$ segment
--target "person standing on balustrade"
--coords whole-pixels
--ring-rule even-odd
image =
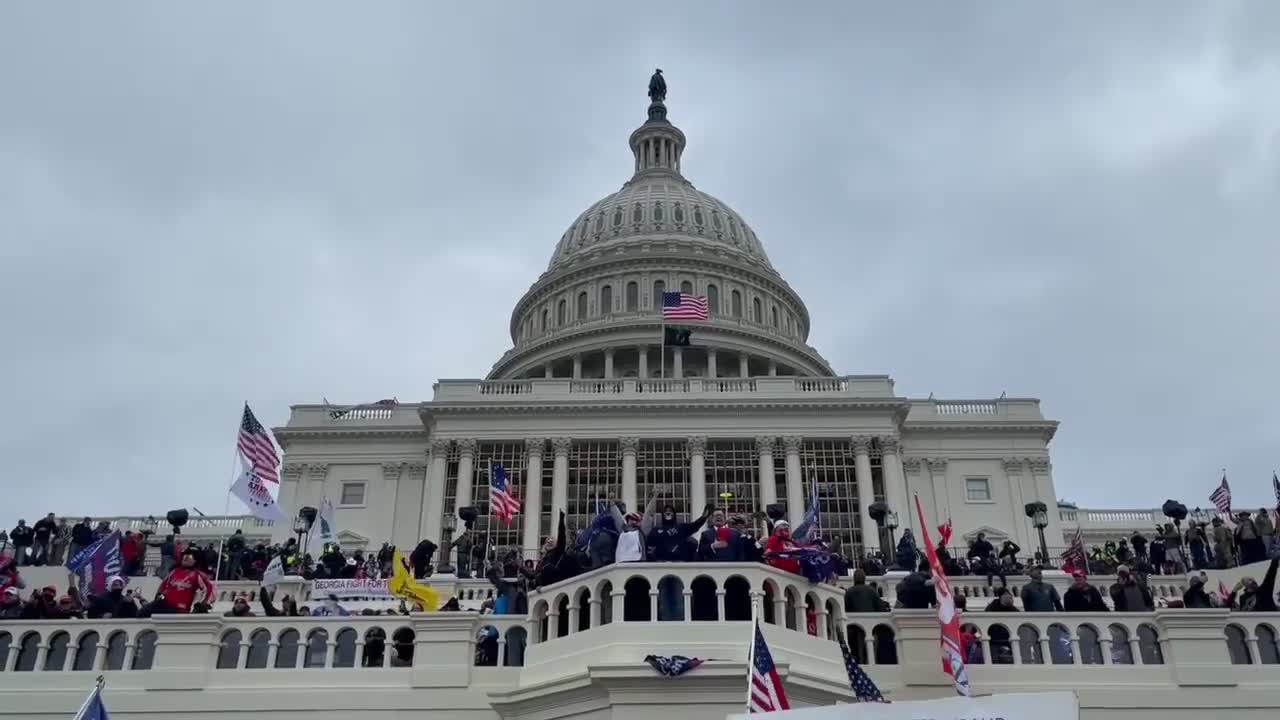
[[[1109,592],[1116,612],[1148,612],[1154,610],[1154,602],[1150,590],[1133,576],[1128,566],[1121,565],[1117,569],[1117,582],[1112,585]]]
[[[646,560],[647,552],[647,537],[652,529],[658,496],[667,488],[656,488],[648,501],[643,515],[633,511],[624,515],[626,508],[622,502],[617,502],[609,508],[618,532],[618,539],[616,545],[615,562],[641,562]]]
[[[1021,594],[1023,609],[1029,612],[1062,612],[1064,607],[1059,595],[1057,588],[1044,582],[1042,578],[1042,572],[1040,568],[1032,568],[1028,573],[1031,580],[1022,587]]]
[[[1072,574],[1073,583],[1063,595],[1063,607],[1066,612],[1107,612],[1108,608],[1100,591],[1087,581],[1087,576],[1082,570],[1078,570]]]
[[[157,592],[157,600],[150,605],[150,614],[185,614],[195,612],[197,604],[207,604],[214,597],[214,585],[207,575],[198,567],[196,550],[191,547],[183,552],[180,566],[175,568],[163,579]]]
[[[728,525],[725,511],[721,509],[715,509],[711,516],[711,527],[706,529],[701,533],[699,543],[699,559],[704,561],[735,562],[742,561],[742,537],[740,533]]]

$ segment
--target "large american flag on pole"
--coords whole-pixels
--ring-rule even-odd
[[[1077,527],[1068,547],[1061,555],[1061,570],[1068,573],[1081,572],[1087,572],[1087,559],[1082,538],[1082,527]]]
[[[246,402],[237,439],[237,449],[249,465],[252,472],[259,480],[279,483],[278,465],[279,457],[270,434],[256,418]]]
[[[510,526],[514,515],[519,512],[519,500],[515,493],[514,489],[508,480],[504,467],[499,463],[492,463],[490,467],[490,503],[492,513],[501,519],[506,525]]]
[[[1231,501],[1231,491],[1224,471],[1220,486],[1208,497],[1219,511],[1230,515]]]
[[[755,626],[754,644],[752,650],[752,662],[749,681],[751,685],[749,705],[749,713],[766,713],[790,709],[786,694],[772,657],[757,622]]]
[[[706,296],[697,296],[680,292],[663,292],[663,320],[708,320],[708,302]]]

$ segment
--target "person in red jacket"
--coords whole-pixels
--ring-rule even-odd
[[[802,573],[799,559],[776,557],[780,553],[796,550],[797,547],[791,539],[790,526],[786,521],[781,520],[774,524],[773,531],[765,547],[764,560],[770,565],[780,570],[799,575]]]
[[[157,592],[157,598],[151,609],[151,614],[182,614],[191,613],[197,604],[211,604],[214,592],[214,586],[207,575],[197,567],[195,551],[187,550],[182,553],[180,566],[174,569],[164,578]]]

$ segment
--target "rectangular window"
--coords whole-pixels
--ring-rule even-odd
[[[988,478],[965,478],[966,502],[992,502],[991,494],[989,482]]]
[[[343,482],[341,490],[340,505],[345,506],[357,506],[364,505],[365,501],[365,482]]]

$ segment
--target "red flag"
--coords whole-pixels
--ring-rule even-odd
[[[922,534],[928,561],[930,566],[936,594],[941,633],[940,646],[944,671],[952,676],[957,693],[967,697],[971,695],[961,643],[959,615],[955,607],[955,602],[932,540],[926,529]],[[918,494],[915,502],[922,530],[928,528]]]
[[[948,546],[953,532],[952,520],[949,517],[946,522],[938,527],[938,529],[940,536],[939,545],[944,547]]]

